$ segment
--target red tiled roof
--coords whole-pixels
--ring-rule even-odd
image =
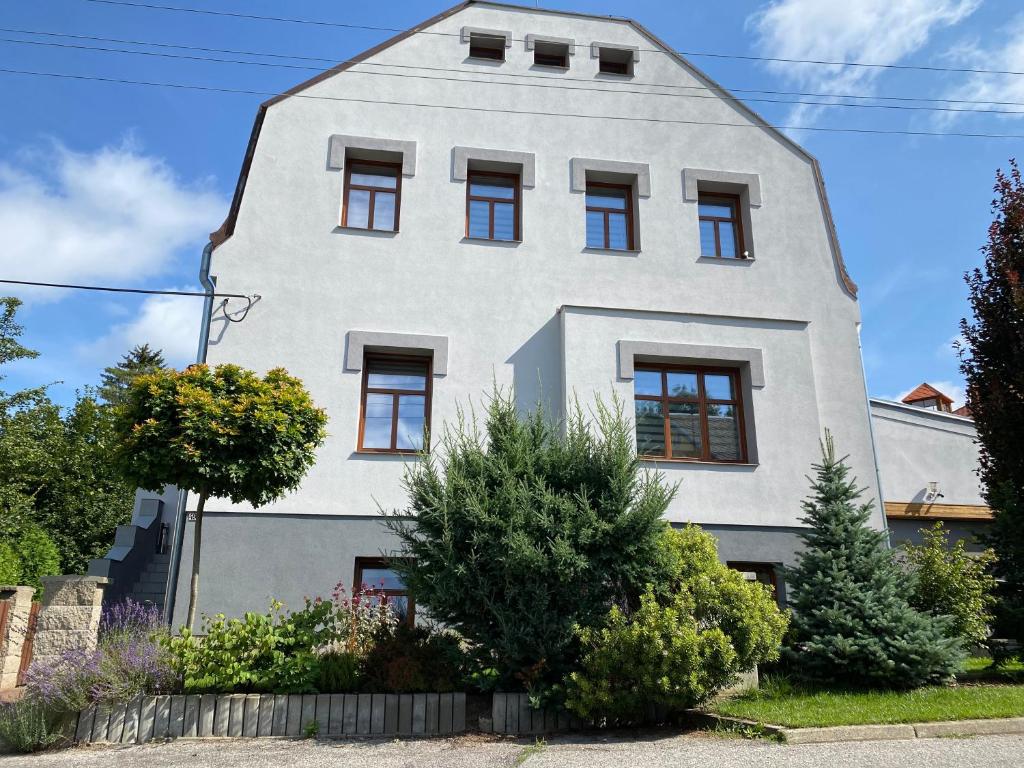
[[[968,418],[973,418],[973,415],[969,406],[965,405],[959,408],[954,410],[953,413],[955,415]]]
[[[952,404],[953,400],[927,383],[923,383],[902,399],[902,403],[910,404],[919,401],[928,399],[937,398],[948,404]]]

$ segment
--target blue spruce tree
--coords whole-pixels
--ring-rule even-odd
[[[805,545],[796,567],[786,574],[794,616],[786,656],[796,674],[809,682],[856,687],[910,688],[949,679],[957,670],[964,654],[959,639],[948,637],[949,618],[924,614],[909,606],[910,585],[886,544],[886,533],[868,526],[873,504],[858,502],[864,490],[857,487],[844,458],[837,458],[832,437],[826,432],[821,463],[815,465],[810,496],[803,502],[804,522],[810,529],[800,535]]]

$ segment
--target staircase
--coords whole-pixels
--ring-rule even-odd
[[[129,591],[129,596],[136,601],[153,603],[163,611],[170,560],[170,553],[152,554]]]

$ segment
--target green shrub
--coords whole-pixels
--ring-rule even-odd
[[[863,491],[857,488],[844,459],[837,457],[831,436],[826,432],[821,463],[816,464],[811,496],[803,503],[805,531],[799,534],[805,545],[795,568],[787,571],[790,604],[793,609],[793,631],[787,641],[786,655],[794,675],[812,683],[864,687],[909,688],[951,680],[964,658],[961,639],[950,636],[951,620],[916,611],[907,601],[912,589],[907,575],[901,571],[887,545],[886,533],[869,525],[873,504],[857,502]]]
[[[15,540],[15,544],[21,564],[21,583],[41,589],[41,576],[57,575],[61,573],[60,552],[56,545],[44,529],[34,524],[29,523],[24,525]]]
[[[989,571],[995,560],[994,552],[990,549],[978,555],[967,554],[963,539],[950,547],[948,534],[940,520],[932,528],[923,531],[924,543],[920,545],[906,545],[906,551],[913,578],[913,591],[910,598],[911,605],[918,610],[938,616],[943,615],[952,617],[951,633],[970,643],[982,645],[988,637],[996,600],[994,592],[998,583]]]
[[[0,585],[19,585],[21,577],[21,562],[14,548],[6,541],[0,539]]]
[[[604,627],[582,627],[577,630],[584,650],[580,670],[569,675],[567,706],[584,718],[605,718],[612,723],[625,724],[641,721],[653,705],[676,711],[700,705],[732,682],[738,673],[777,659],[787,620],[764,585],[746,581],[740,573],[726,567],[718,559],[714,538],[693,525],[682,530],[666,532],[663,546],[672,579],[656,591],[652,586],[641,599],[639,609],[629,616],[617,607],[611,609]]]
[[[341,650],[320,651],[316,654],[318,675],[316,686],[318,693],[339,693],[354,692],[360,689],[362,684],[361,667],[361,660],[356,654]]]
[[[30,697],[24,697],[17,702],[10,704],[0,704],[0,747],[5,746],[12,750],[25,753],[38,751],[54,745],[63,738],[60,732],[54,726],[53,717],[42,704]]]
[[[643,472],[636,456],[633,429],[618,401],[611,409],[598,402],[594,425],[576,407],[564,425],[551,422],[540,408],[522,417],[512,393],[496,391],[488,402],[485,430],[463,420],[445,431],[440,446],[411,467],[405,479],[411,508],[391,515],[389,525],[403,542],[403,558],[392,561],[417,601],[434,619],[455,630],[501,674],[503,685],[523,685],[532,692],[557,683],[575,666],[578,649],[573,627],[599,623],[614,602],[635,602],[645,585],[662,580],[659,538],[666,525],[662,517],[675,491],[656,473]]]
[[[363,689],[374,692],[400,693],[432,691],[444,692],[463,689],[467,671],[467,661],[458,637],[451,632],[439,631],[425,627],[403,624],[398,627],[392,635],[380,638],[363,659],[362,669]]]
[[[318,666],[312,649],[333,639],[330,629],[331,602],[307,600],[304,610],[293,613],[286,613],[276,600],[267,614],[246,613],[242,619],[226,619],[223,614],[203,617],[202,637],[194,636],[186,626],[167,640],[175,668],[181,677],[185,693],[224,692],[261,692],[294,693],[314,692]]]

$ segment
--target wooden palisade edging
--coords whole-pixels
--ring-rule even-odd
[[[135,696],[128,704],[91,706],[79,714],[75,734],[75,742],[139,743],[176,738],[229,737],[294,737],[307,735],[332,736],[418,736],[459,734],[466,732],[466,693],[419,693],[415,694],[346,694],[280,695],[264,694]]]

